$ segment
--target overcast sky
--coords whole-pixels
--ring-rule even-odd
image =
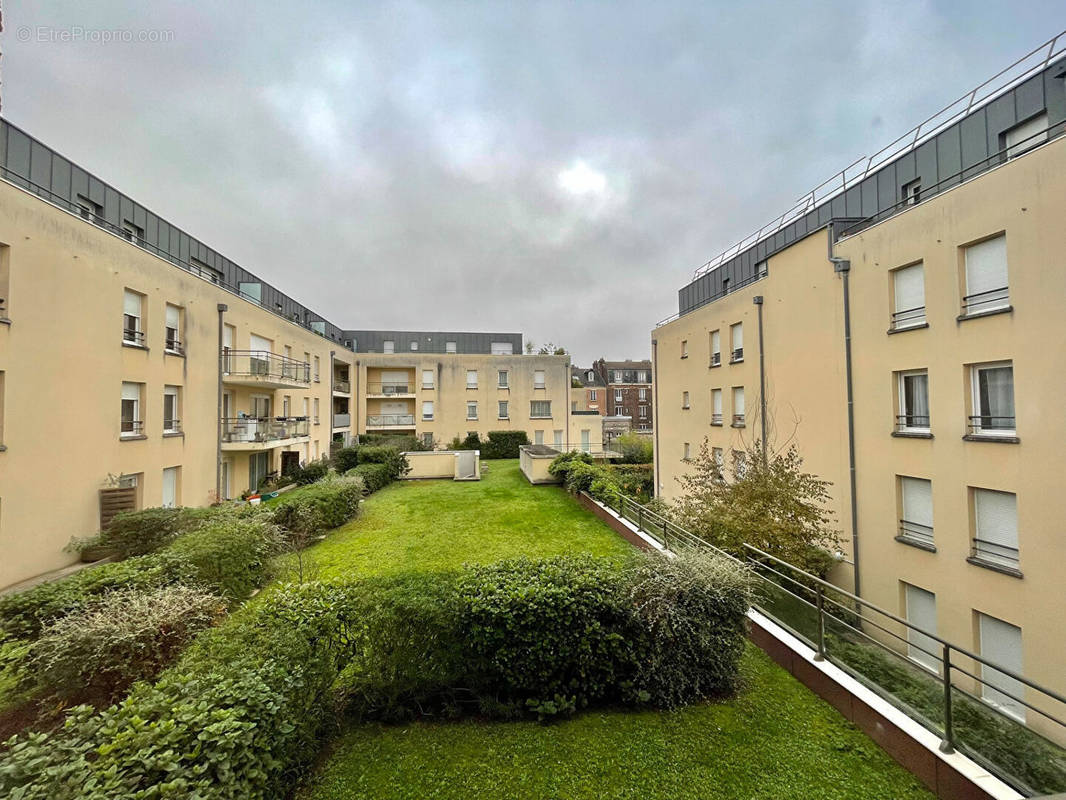
[[[796,2],[412,2],[76,2],[5,2],[2,72],[3,116],[342,327],[522,331],[529,340],[562,342],[581,364],[596,358],[648,358],[654,322],[676,311],[676,293],[701,263],[789,207],[805,191],[859,156],[877,149],[1066,26],[1063,2]],[[96,31],[117,29],[157,42],[106,43]]]

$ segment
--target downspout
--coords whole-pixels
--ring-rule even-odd
[[[222,442],[224,430],[223,409],[223,375],[225,366],[223,352],[224,341],[223,337],[224,327],[223,315],[228,309],[228,305],[219,303],[217,307],[218,317],[218,348],[217,405],[216,465],[216,503],[222,503],[222,481],[221,477],[222,467]]]
[[[660,496],[661,487],[660,478],[660,462],[661,456],[659,442],[659,411],[657,365],[657,339],[653,338],[652,343],[653,412],[654,462],[654,497]]]
[[[833,266],[835,272],[841,275],[843,284],[843,300],[848,433],[850,497],[852,537],[853,579],[853,592],[857,597],[861,597],[861,583],[856,470],[854,406],[849,283],[850,261],[833,256],[834,234],[834,227],[831,221],[828,226],[828,260]]]
[[[334,435],[334,426],[335,418],[333,409],[334,405],[335,373],[335,350],[330,350],[330,392],[329,399],[330,437],[327,447],[327,451],[332,457],[332,446]]]
[[[763,464],[767,463],[768,458],[767,449],[767,414],[765,370],[763,324],[763,295],[753,296],[753,304],[757,305],[760,366],[760,412],[761,434],[761,448]]]

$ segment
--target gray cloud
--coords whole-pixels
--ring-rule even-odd
[[[3,64],[5,116],[343,326],[521,330],[537,342],[549,339],[569,345],[578,360],[648,356],[651,325],[676,309],[676,291],[700,263],[791,205],[802,192],[862,154],[876,149],[1064,26],[1058,4],[1033,2],[1014,9],[1006,26],[1001,3],[752,3],[665,2],[207,3],[160,5],[102,0],[8,9]],[[73,29],[171,31],[166,43],[37,42],[37,33]],[[35,35],[26,43],[11,35],[25,25]]]

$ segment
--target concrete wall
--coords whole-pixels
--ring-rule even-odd
[[[558,454],[554,452],[548,453],[538,453],[536,447],[524,447],[520,448],[520,468],[527,479],[533,484],[556,484],[562,482],[559,478],[549,473],[548,468]]]
[[[409,480],[420,479],[431,479],[440,478],[455,479],[457,472],[457,459],[460,451],[416,451],[405,453],[412,470],[404,477]],[[480,457],[475,457],[475,479],[480,479]]]

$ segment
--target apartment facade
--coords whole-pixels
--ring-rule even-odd
[[[573,366],[571,370],[571,411],[593,411],[606,416],[607,410],[606,386],[595,369]]]
[[[648,360],[607,361],[601,358],[594,362],[593,368],[606,388],[606,416],[629,417],[632,421],[632,429],[641,432],[649,432],[653,429],[654,411],[654,394],[652,382],[652,362]]]
[[[236,496],[294,461],[305,462],[327,454],[331,439],[351,435],[350,425],[330,413],[336,398],[332,374],[354,366],[354,355],[341,344],[341,330],[5,121],[0,121],[0,156],[5,167],[0,187],[0,546],[0,588],[64,566],[77,558],[63,550],[71,538],[93,535],[117,496],[123,507],[201,505]]]
[[[428,446],[445,447],[455,437],[464,438],[471,432],[485,438],[490,430],[525,430],[531,442],[543,444],[566,443],[570,436],[570,356],[521,355],[521,334],[474,334],[446,332],[409,337],[406,348],[398,352],[392,344],[405,341],[393,332],[384,332],[391,338],[354,337],[356,347],[360,340],[387,343],[389,352],[360,352],[355,356],[353,389],[355,433],[391,432],[416,435]],[[411,342],[426,346],[412,347]]]
[[[1066,249],[1066,92],[1061,61],[1014,86],[770,235],[738,248],[679,292],[680,315],[652,332],[657,387],[656,480],[661,497],[677,497],[678,481],[704,440],[728,479],[734,479],[745,445],[764,436],[773,445],[796,444],[808,470],[833,483],[831,505],[842,532],[844,560],[834,579],[879,606],[1061,692],[1066,689],[1066,643],[1056,630],[1066,605],[1055,571],[1066,557],[1066,540],[1060,532],[1066,500],[1058,484],[1066,466],[1066,420],[1058,412],[1066,363],[1066,328],[1059,301],[1066,291],[1066,273],[1057,265]],[[1024,695],[1018,683],[997,672],[983,696],[1020,719],[1039,725],[1039,716],[996,690]],[[935,670],[937,666],[912,643],[906,646],[915,661]],[[854,423],[849,426],[849,385]]]

